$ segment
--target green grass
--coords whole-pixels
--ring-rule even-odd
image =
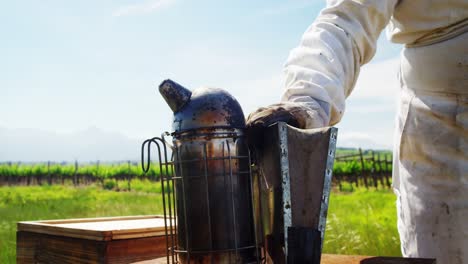
[[[33,186],[31,187],[0,187],[0,263],[15,263],[16,239],[15,235],[16,231],[16,223],[19,221],[52,219],[96,217],[153,214],[157,214],[162,212],[160,195],[155,193],[133,192],[119,192],[103,190],[99,187],[94,187],[76,188],[60,186]]]
[[[162,212],[160,195],[156,193],[161,191],[159,184],[148,181],[132,181],[131,186],[132,191],[126,191],[104,190],[100,187],[92,186],[76,188],[67,186],[0,187],[0,263],[15,263],[16,237],[15,239],[16,225],[17,221],[91,217],[157,214]],[[359,189],[351,193],[343,193],[333,192],[330,199],[330,208],[325,237],[324,252],[329,253],[350,254],[400,256],[399,244],[396,226],[395,198],[391,191],[380,191]],[[126,190],[126,182],[120,181],[117,189]]]
[[[361,188],[351,193],[339,193],[333,192],[330,197],[329,209],[323,250],[326,253],[381,256],[401,256],[400,249],[400,245],[396,223],[397,223],[395,201],[395,195],[389,190],[366,190]]]

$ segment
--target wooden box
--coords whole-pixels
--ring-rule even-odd
[[[17,230],[17,263],[21,264],[30,263],[128,263],[158,258],[166,255],[166,241],[164,225],[164,219],[160,216],[132,216],[128,217],[116,217],[41,221],[27,222],[19,222]]]

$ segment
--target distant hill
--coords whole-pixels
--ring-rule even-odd
[[[9,129],[0,127],[0,161],[22,161],[26,162],[47,161],[90,161],[103,160],[107,161],[122,160],[140,160],[140,148],[142,140],[132,139],[118,133],[105,131],[95,127],[91,127],[84,130],[66,134],[60,134],[52,132],[35,129]]]
[[[127,160],[140,161],[140,147],[144,139],[134,139],[116,132],[108,131],[93,127],[71,133],[57,133],[36,129],[12,129],[0,127],[0,162],[10,161],[33,162],[41,162],[48,161],[61,162],[63,161],[68,162],[77,160],[81,162],[99,161],[123,161]],[[346,147],[337,147],[337,156],[356,153],[358,152],[358,148]],[[351,142],[355,142],[352,137],[338,137],[338,146],[348,146]],[[367,141],[366,144],[353,144],[365,147],[374,146],[378,149],[384,149]],[[389,150],[381,150],[389,153]]]

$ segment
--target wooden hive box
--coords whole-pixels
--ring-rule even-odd
[[[164,220],[161,216],[131,216],[127,217],[114,217],[39,221],[19,222],[17,228],[17,263],[21,264],[30,263],[128,263],[161,257],[166,255],[166,242]]]
[[[129,217],[116,217],[77,219],[18,222],[17,241],[17,263],[131,263],[148,264],[166,264],[166,238],[163,218],[159,216],[131,216]],[[434,264],[436,260],[426,259],[414,259],[391,257],[350,256],[323,254],[321,264]]]

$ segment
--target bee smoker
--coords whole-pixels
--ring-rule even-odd
[[[239,103],[226,91],[214,88],[199,88],[191,91],[170,80],[166,80],[159,87],[160,92],[174,113],[172,139],[172,147],[163,136],[149,139],[142,144],[142,166],[144,171],[149,171],[151,143],[156,145],[162,194],[167,248],[167,263],[227,263],[231,264],[246,263],[293,263],[318,264],[320,260],[330,189],[337,130],[333,128],[313,130],[302,130],[291,127],[284,123],[279,123],[265,129],[263,137],[258,140],[262,147],[254,150],[258,167],[252,172],[250,153],[246,140],[245,119]],[[146,166],[144,161],[145,147],[147,155]]]
[[[245,119],[238,101],[224,90],[213,88],[201,88],[191,91],[170,80],[166,80],[159,87],[160,92],[174,113],[173,132],[172,162],[168,160],[166,147],[162,138],[155,138],[145,141],[143,148],[148,144],[148,155],[150,143],[156,143],[159,151],[161,164],[163,197],[166,232],[168,236],[168,263],[259,263],[260,255],[257,246],[253,217],[251,176],[250,169],[250,158],[245,136]]]

